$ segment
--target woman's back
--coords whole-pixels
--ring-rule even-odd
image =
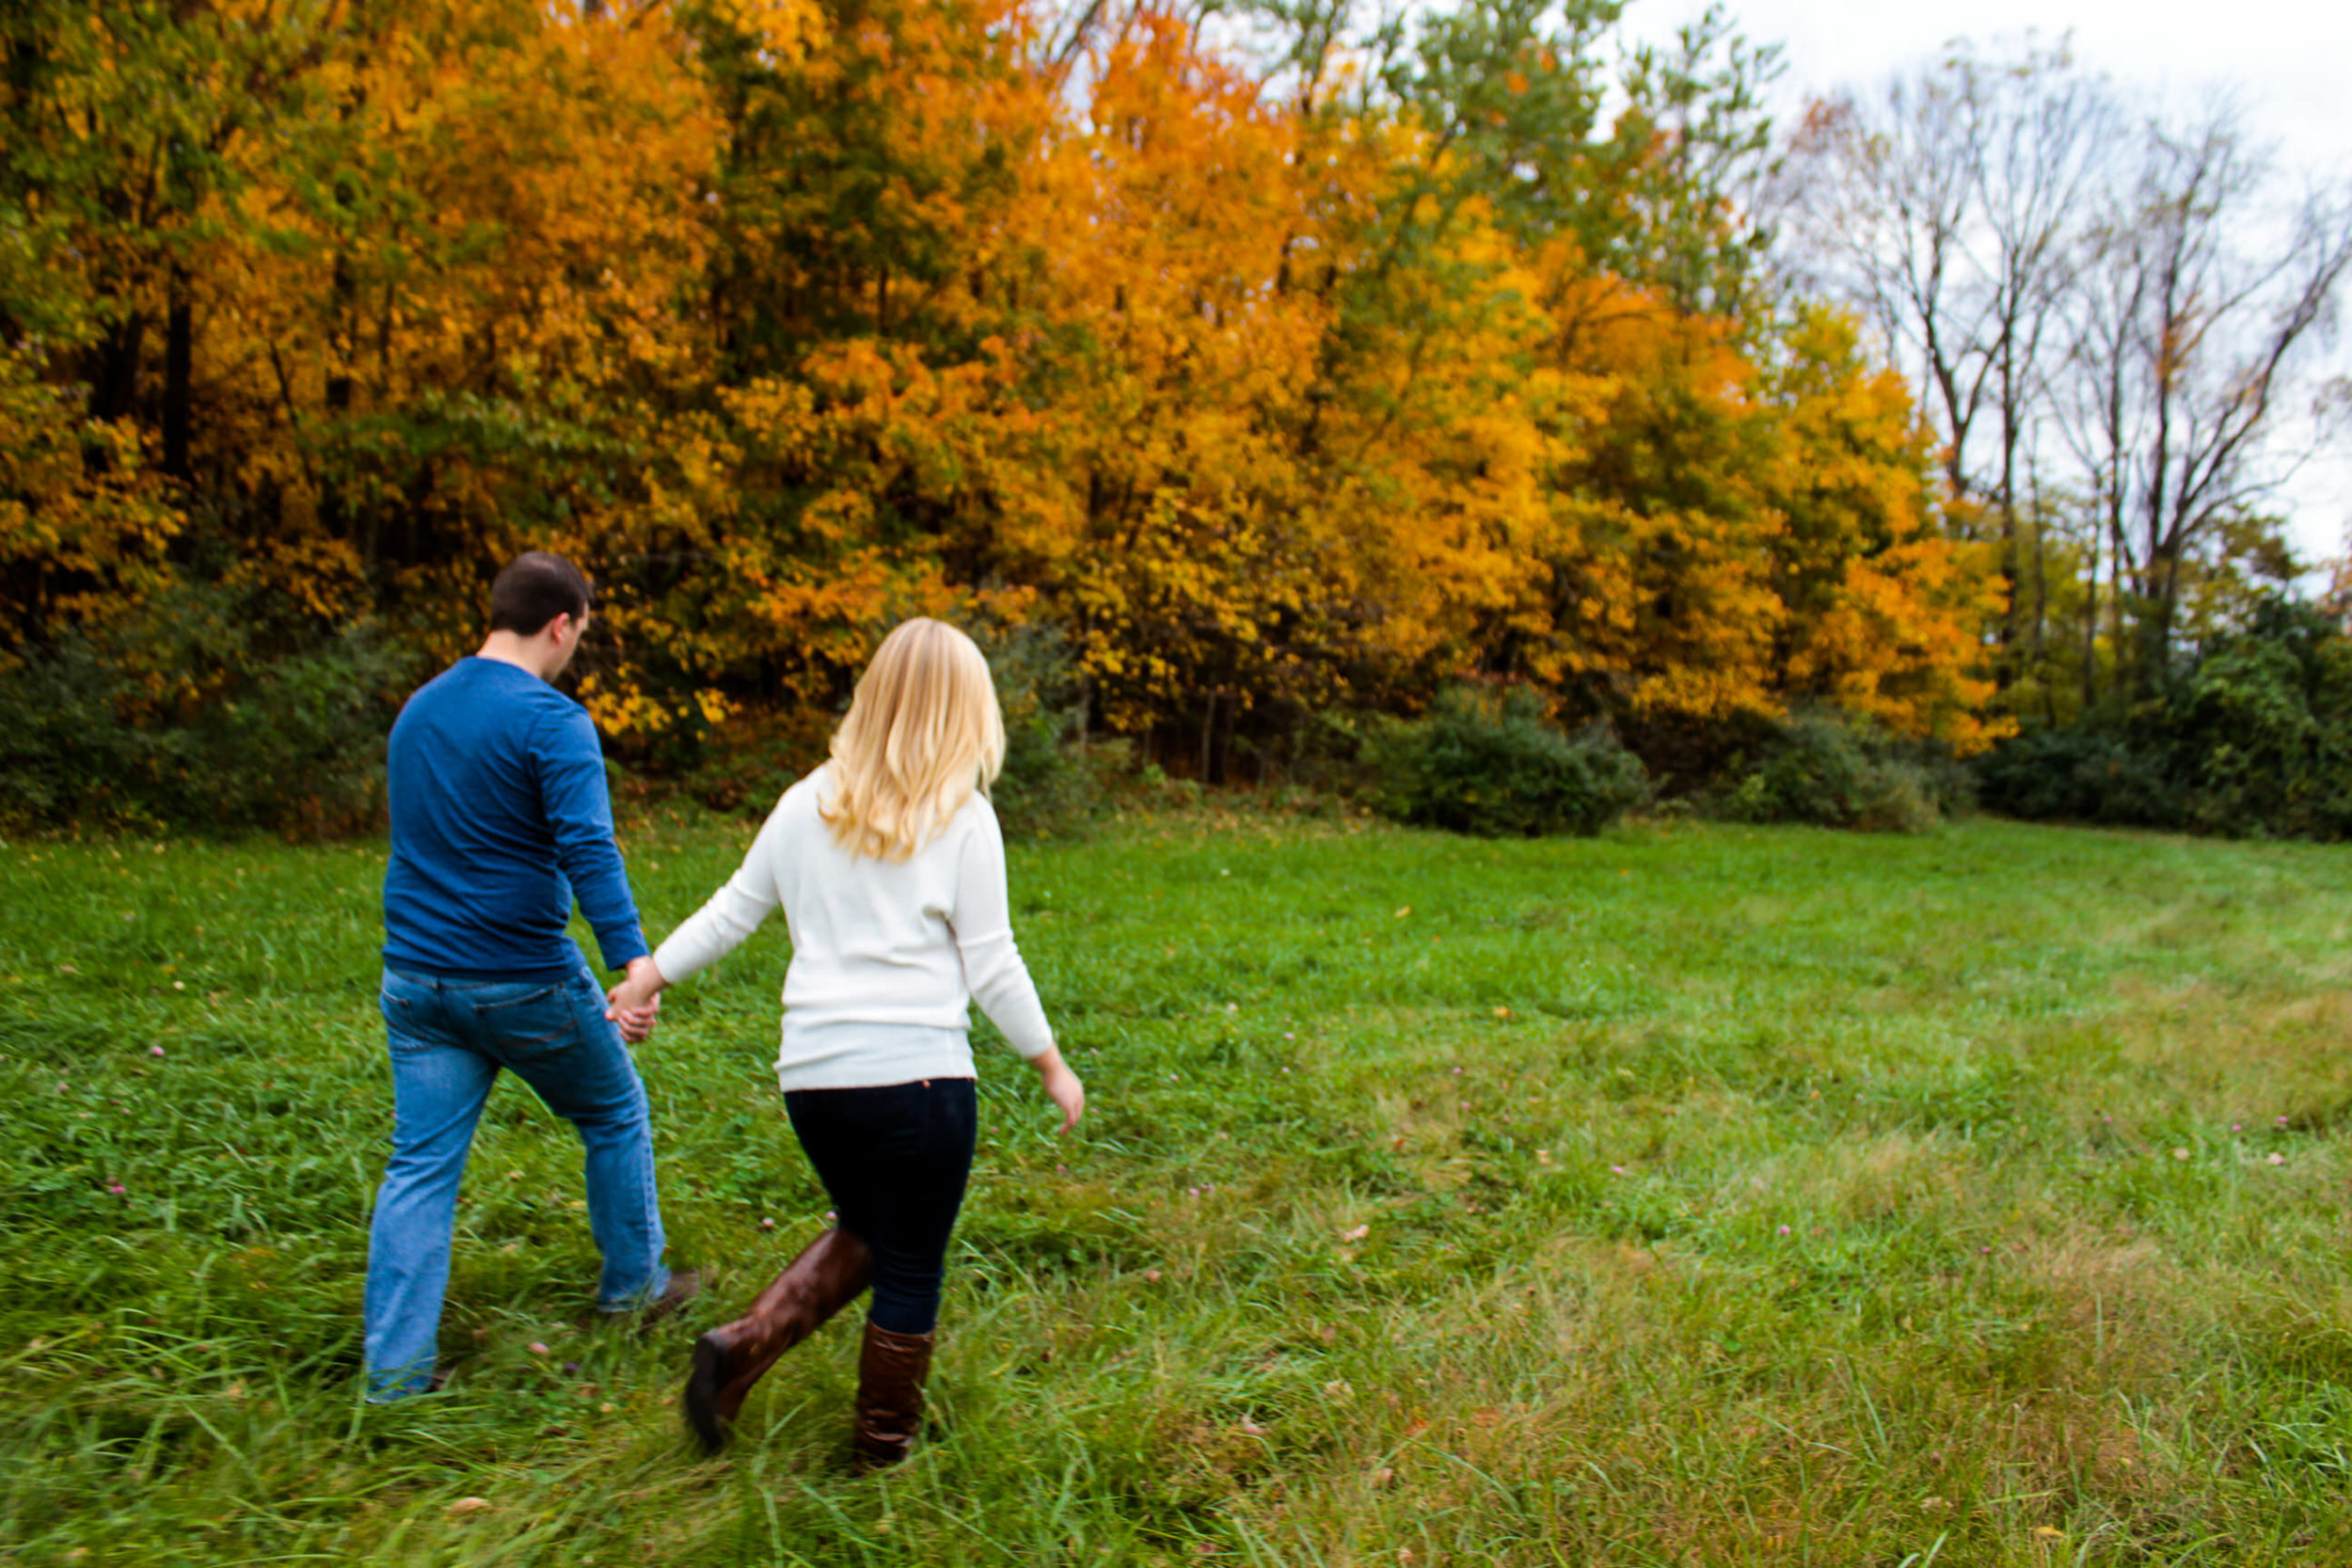
[[[976,997],[1020,1055],[1032,1058],[1052,1047],[1052,1033],[1014,943],[1009,923],[1001,833],[988,800],[975,793],[914,854],[903,860],[855,853],[840,843],[823,816],[832,771],[830,763],[787,789],[732,879],[661,945],[655,962],[672,980],[698,972],[736,945],[772,911],[783,910],[794,952],[785,986],[779,1082],[785,1089],[843,1087],[971,1075],[967,1007]]]

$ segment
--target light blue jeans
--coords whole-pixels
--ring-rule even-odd
[[[617,1027],[604,1017],[605,997],[584,965],[567,980],[456,981],[386,970],[379,1002],[388,1028],[395,1102],[393,1150],[373,1211],[364,1310],[368,1397],[382,1402],[428,1390],[437,1366],[438,1323],[449,1275],[456,1196],[477,1123],[501,1068],[516,1072],[553,1113],[571,1122],[584,1145],[587,1214],[604,1262],[597,1299],[604,1311],[627,1311],[655,1299],[667,1285],[646,1095]]]

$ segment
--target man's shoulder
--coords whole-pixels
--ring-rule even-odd
[[[468,736],[476,745],[504,735],[514,744],[541,744],[551,736],[576,742],[582,735],[594,745],[594,728],[583,705],[527,672],[495,661],[475,657],[460,660],[419,688],[404,705],[394,732],[423,726],[450,740]]]
[[[467,666],[472,660],[463,660],[444,669],[412,691],[403,706],[404,715],[412,712],[422,713],[458,695],[468,680]]]
[[[532,673],[501,661],[474,656],[460,660],[418,690],[417,699],[435,692],[437,700],[476,705],[485,709],[529,715],[534,721],[546,718],[584,721],[587,711],[581,704]]]

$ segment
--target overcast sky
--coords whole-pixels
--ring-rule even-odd
[[[2352,6],[2338,0],[2008,0],[1900,5],[1883,0],[1726,0],[1741,30],[1756,41],[1783,43],[1788,69],[1783,87],[1790,109],[1836,86],[1867,84],[1933,55],[1943,43],[1961,36],[1983,42],[2033,30],[2047,40],[2071,34],[2078,60],[2126,84],[2191,101],[2212,87],[2234,87],[2256,134],[2277,142],[2282,166],[2310,179],[2352,180]],[[2305,556],[2332,557],[2344,553],[2344,534],[2352,520],[2352,451],[2340,450],[2305,470],[2293,494],[2296,536]],[[1705,9],[1705,0],[1631,0],[1624,21],[1633,38],[1662,40]],[[2352,365],[2342,333],[2322,354],[2339,374]]]

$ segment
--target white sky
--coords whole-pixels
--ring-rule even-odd
[[[2339,0],[1996,0],[1904,5],[1884,0],[1726,0],[1740,30],[1757,42],[1785,45],[1784,119],[1807,98],[1841,86],[1867,84],[1926,59],[1954,37],[1986,42],[2033,30],[2048,41],[2071,34],[2077,60],[2124,84],[2187,101],[2217,86],[2236,88],[2254,132],[2277,142],[2281,166],[2300,178],[2340,182],[2352,178],[2352,6]],[[2352,451],[2340,447],[2304,470],[2290,494],[2295,535],[2306,558],[2344,554],[2346,527],[2352,525]],[[1705,0],[1631,0],[1624,23],[1631,38],[1662,40],[1705,8]],[[2321,353],[2336,374],[2352,368],[2346,331]]]

